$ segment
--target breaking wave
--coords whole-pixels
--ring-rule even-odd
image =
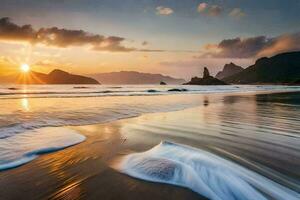
[[[143,180],[171,184],[188,188],[212,200],[263,200],[267,199],[290,200],[295,200],[300,198],[298,193],[275,182],[261,175],[242,166],[209,152],[182,145],[169,142],[162,142],[153,148],[145,152],[132,154],[125,156],[117,166],[118,170],[129,175]]]
[[[49,153],[63,149],[74,145],[82,142],[85,140],[85,136],[79,134],[74,130],[66,128],[42,128],[31,131],[28,131],[11,137],[5,138],[0,140],[0,171],[11,169],[25,164],[37,158],[39,155]]]

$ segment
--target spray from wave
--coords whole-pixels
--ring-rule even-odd
[[[133,177],[149,181],[176,185],[188,188],[212,200],[263,200],[267,199],[290,200],[296,200],[300,198],[300,194],[273,181],[257,173],[216,155],[202,150],[186,146],[168,142],[162,142],[153,148],[145,152],[139,153],[135,153],[125,156],[116,167],[120,171]]]

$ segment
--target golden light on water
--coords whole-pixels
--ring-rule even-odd
[[[22,64],[20,67],[21,71],[25,73],[29,72],[30,70],[30,66],[27,64]]]
[[[22,100],[21,98],[21,105],[23,110],[25,111],[29,111],[30,109],[29,102],[27,98],[23,98]]]

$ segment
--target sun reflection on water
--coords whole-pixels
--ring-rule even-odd
[[[29,111],[30,110],[30,106],[29,101],[27,98],[22,98],[21,101],[21,105],[23,110],[25,111]]]

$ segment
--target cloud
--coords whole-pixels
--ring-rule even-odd
[[[33,40],[35,36],[35,32],[32,27],[33,26],[29,25],[19,26],[11,22],[9,18],[1,18],[0,21],[0,39],[3,40],[12,40],[25,41],[29,41]]]
[[[11,57],[5,56],[0,56],[0,63],[9,64],[7,63],[11,64],[15,64],[15,62]]]
[[[209,16],[218,16],[222,14],[223,10],[223,8],[221,6],[217,5],[210,5],[204,2],[198,5],[197,10],[200,13],[202,13]]]
[[[11,22],[9,18],[0,18],[0,40],[5,41],[20,42],[24,42],[29,43],[33,45],[42,45],[56,47],[64,48],[72,46],[87,46],[96,51],[100,51],[121,52],[133,51],[134,49],[123,46],[122,43],[127,39],[120,37],[112,36],[106,37],[101,35],[89,33],[82,30],[78,30],[62,29],[56,27],[46,28],[41,28],[38,30],[34,30],[31,25],[26,25],[20,26]]]
[[[236,18],[241,18],[245,16],[246,14],[239,8],[234,8],[234,10],[233,8],[229,14],[229,16]]]
[[[197,10],[199,11],[197,12],[201,12],[200,13],[205,11],[207,9],[208,5],[207,3],[200,3],[198,6]]]
[[[33,29],[31,25],[20,26],[12,22],[11,22],[9,18],[0,18],[0,41],[13,42],[21,42],[28,43],[34,45],[41,45],[51,47],[65,48],[70,47],[87,47],[91,50],[95,51],[122,52],[157,52],[155,53],[164,52],[193,52],[186,50],[172,50],[136,48],[130,48],[123,45],[122,43],[126,41],[131,41],[124,38],[115,36],[109,36],[107,37],[102,35],[94,34],[81,30],[73,30],[55,27],[47,28],[41,28],[37,30]],[[149,43],[146,41],[142,42],[142,46],[147,46]]]
[[[140,49],[136,51],[145,52],[174,52],[172,50],[168,50],[156,49]]]
[[[271,40],[270,44],[266,45],[257,55],[259,57],[274,55],[280,53],[291,51],[300,51],[300,31],[299,33],[289,34],[285,34],[271,39]]]
[[[214,5],[209,8],[209,12],[208,12],[210,16],[219,16],[222,12],[223,11],[222,7],[221,7],[217,5]]]
[[[156,8],[156,14],[161,15],[166,15],[164,16],[170,15],[174,13],[173,9],[167,7],[159,6],[157,7]]]
[[[233,39],[227,39],[223,40],[217,44],[208,44],[204,46],[201,52],[200,58],[208,57],[221,58],[253,58],[265,56],[271,56],[280,53],[290,51],[300,51],[300,33],[295,33],[293,34],[286,34],[276,37],[259,36],[255,37],[243,38],[238,37]]]

